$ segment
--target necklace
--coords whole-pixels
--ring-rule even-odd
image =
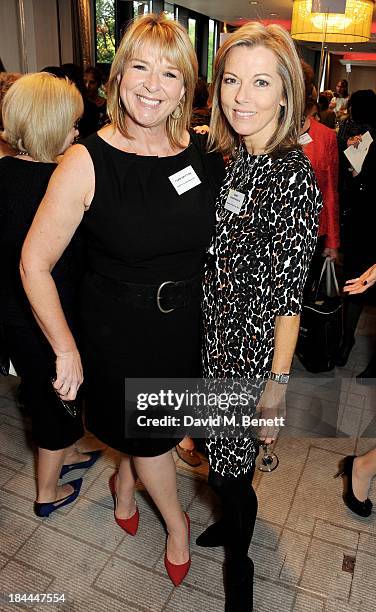
[[[29,153],[27,151],[23,151],[19,150],[17,151],[17,155],[25,155],[29,156]]]

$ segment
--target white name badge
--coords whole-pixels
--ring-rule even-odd
[[[178,194],[180,195],[184,193],[193,188],[201,183],[201,181],[195,171],[191,165],[190,165],[182,170],[168,177]]]
[[[236,214],[240,214],[241,209],[246,195],[234,189],[230,189],[225,205],[225,209],[229,210]]]
[[[306,132],[301,135],[300,135],[298,139],[298,143],[302,145],[306,145],[313,141],[313,139],[311,137],[308,132]]]

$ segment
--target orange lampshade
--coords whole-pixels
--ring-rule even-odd
[[[374,4],[374,0],[346,0],[346,6],[345,13],[315,13],[311,12],[312,6],[312,0],[294,0],[291,27],[291,36],[298,40],[317,42],[321,42],[325,36],[325,41],[331,43],[348,43],[365,42],[370,41],[372,20]]]

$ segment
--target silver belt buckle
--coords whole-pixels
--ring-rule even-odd
[[[158,309],[163,313],[166,314],[171,312],[175,310],[175,308],[169,309],[164,309],[161,305],[161,292],[164,286],[168,285],[169,284],[177,284],[173,281],[164,281],[159,287],[157,291],[157,297],[156,297]]]

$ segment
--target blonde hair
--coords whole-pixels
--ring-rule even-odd
[[[166,128],[168,137],[171,145],[179,147],[184,145],[184,133],[189,127],[194,93],[198,72],[197,58],[186,30],[176,21],[168,20],[165,15],[161,13],[147,15],[134,21],[125,33],[113,61],[107,87],[107,111],[112,123],[124,137],[130,138],[126,122],[127,113],[120,97],[120,83],[123,75],[126,62],[137,56],[138,51],[145,46],[149,45],[158,50],[161,56],[175,66],[183,75],[185,93],[180,102],[182,111],[180,118],[174,119],[172,115],[168,115]]]
[[[251,48],[260,46],[269,49],[275,54],[277,61],[277,71],[282,80],[283,94],[285,105],[281,109],[277,127],[275,132],[265,146],[265,153],[275,156],[299,146],[298,141],[304,109],[305,90],[301,64],[293,42],[288,32],[278,25],[273,24],[265,26],[257,22],[251,22],[241,27],[227,38],[218,51],[215,60],[215,71],[212,88],[212,111],[208,144],[210,150],[218,150],[226,154],[233,154],[239,143],[239,136],[229,124],[222,111],[220,93],[226,59],[230,50],[237,46],[243,46]]]
[[[0,72],[0,130],[4,129],[3,128],[2,115],[2,107],[3,99],[6,93],[13,83],[20,78],[22,74],[14,72]]]
[[[41,72],[26,75],[17,80],[5,95],[2,110],[6,140],[15,150],[25,151],[36,160],[42,162],[53,162],[61,151],[68,134],[75,122],[83,112],[83,104],[82,97],[75,85],[66,79],[61,79],[49,73]]]

